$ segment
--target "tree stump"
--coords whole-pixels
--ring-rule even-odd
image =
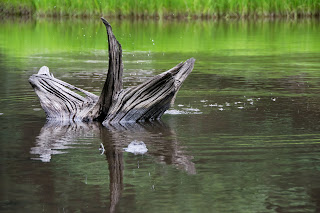
[[[123,73],[122,54],[122,49],[120,44],[115,37],[112,31],[111,25],[103,18],[101,18],[106,27],[108,38],[109,61],[108,74],[101,93],[99,97],[96,95],[55,78],[49,71],[49,68],[45,66],[41,67],[38,73],[31,76],[29,81],[39,98],[41,105],[45,112],[48,120],[59,120],[86,121],[84,122],[97,120],[101,122],[105,125],[116,123],[133,122],[139,122],[159,119],[163,114],[174,102],[177,93],[184,81],[191,72],[194,66],[195,59],[191,58],[184,62],[177,65],[171,69],[156,76],[133,88],[123,89],[122,78]],[[84,93],[82,96],[72,90]]]

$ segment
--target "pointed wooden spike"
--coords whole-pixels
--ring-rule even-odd
[[[105,25],[107,30],[108,40],[109,62],[109,66],[108,71],[107,78],[104,85],[98,102],[95,108],[96,111],[95,114],[98,115],[97,120],[103,120],[109,111],[113,100],[117,93],[121,91],[122,87],[123,64],[122,63],[122,48],[120,44],[117,40],[112,31],[111,26],[108,21],[103,18],[100,18]]]
[[[111,26],[107,20],[102,17],[101,18],[102,22],[107,26],[110,26],[111,28]]]

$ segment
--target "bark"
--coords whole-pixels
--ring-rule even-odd
[[[167,71],[158,75],[135,87],[123,90],[122,77],[123,73],[122,54],[122,49],[120,44],[115,37],[110,24],[105,19],[101,18],[106,28],[108,37],[109,65],[107,77],[101,93],[99,97],[87,91],[81,89],[57,79],[49,72],[49,68],[45,66],[40,69],[38,73],[31,76],[29,80],[40,100],[41,105],[45,112],[49,120],[62,120],[85,121],[99,120],[105,125],[115,123],[136,122],[159,119],[163,114],[174,102],[177,93],[184,81],[191,72],[194,65],[195,59],[191,58]],[[72,90],[84,93],[82,96]]]

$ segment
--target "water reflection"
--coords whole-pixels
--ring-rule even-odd
[[[39,157],[35,157],[31,159],[37,160],[41,160],[43,162],[50,162],[52,155],[58,154],[62,154],[67,153],[67,149],[73,148],[72,144],[75,145],[78,138],[82,138],[92,136],[97,134],[99,130],[99,125],[94,123],[89,124],[85,123],[76,123],[49,121],[42,127],[39,136],[36,138],[35,147],[31,147],[30,154],[39,155]]]
[[[182,146],[181,146],[174,131],[168,126],[161,122],[143,123],[144,124],[132,123],[122,124],[105,127],[98,123],[63,123],[48,121],[42,128],[39,135],[36,139],[35,146],[30,149],[30,154],[40,156],[31,158],[45,162],[50,162],[54,155],[67,153],[68,149],[75,148],[81,138],[98,137],[101,139],[101,150],[106,157],[108,164],[109,174],[110,206],[109,208],[110,212],[114,212],[119,201],[124,187],[124,148],[136,141],[143,143],[147,147],[148,151],[144,155],[154,158],[157,163],[171,165],[190,174],[196,174],[195,164],[191,161],[192,157],[185,154]],[[128,153],[129,156],[134,156],[134,154]],[[97,150],[99,146],[97,143]]]
[[[140,141],[145,143],[149,150],[146,154],[155,157],[157,162],[175,165],[176,167],[185,171],[190,174],[195,174],[196,172],[194,163],[191,162],[191,157],[184,154],[183,150],[178,141],[175,132],[163,123],[161,122],[154,122],[150,123],[144,123],[140,124],[136,123],[128,123],[125,125],[116,125],[101,129],[101,138],[106,152],[105,152],[109,166],[110,184],[110,212],[114,212],[116,204],[118,203],[123,187],[123,147],[125,147],[133,141]]]
[[[116,206],[119,201],[123,187],[123,173],[124,167],[123,156],[123,152],[115,145],[117,144],[110,143],[110,138],[112,138],[112,133],[106,129],[102,129],[101,134],[105,150],[106,150],[105,153],[108,163],[110,181],[109,185],[110,199],[110,206],[109,208],[110,212],[114,212]]]
[[[107,137],[102,134],[102,138],[104,144],[108,141],[113,143],[111,144],[121,150],[133,141],[140,141],[144,142],[149,150],[146,154],[155,157],[157,162],[175,166],[180,169],[185,171],[189,174],[195,174],[196,172],[194,163],[192,163],[192,157],[184,154],[183,147],[179,145],[176,134],[172,129],[162,122],[158,121],[159,122],[145,123],[128,123],[125,125],[115,125],[107,127],[109,128],[102,129],[102,133],[105,131],[109,132]]]

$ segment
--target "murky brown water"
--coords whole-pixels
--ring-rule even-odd
[[[161,122],[104,127],[97,123],[73,123],[69,124],[47,123],[39,102],[27,79],[43,65],[48,65],[55,77],[95,93],[99,93],[107,71],[105,30],[99,21],[50,20],[29,21],[3,21],[0,25],[0,128],[1,172],[0,212],[320,212],[320,121],[320,45],[319,40],[320,22],[310,20],[299,21],[215,22],[141,22],[115,21],[113,28],[124,49],[124,79],[125,87],[136,85],[147,78],[172,67],[180,61],[193,57],[197,60],[194,70],[183,85],[177,97],[175,106],[164,115]],[[142,155],[124,151],[132,141],[143,142],[148,150]]]

